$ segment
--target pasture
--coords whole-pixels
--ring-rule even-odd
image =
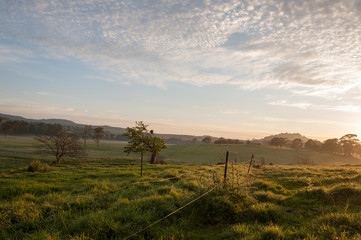
[[[33,153],[33,139],[24,137],[0,137],[0,239],[128,239],[192,239],[361,239],[361,168],[348,166],[300,166],[287,164],[296,164],[297,150],[250,146],[203,145],[171,146],[161,154],[169,163],[164,165],[155,165],[145,164],[143,178],[139,177],[140,168],[137,155],[126,156],[123,152],[124,144],[113,142],[101,142],[98,150],[92,142],[88,146],[88,160],[75,164],[69,160],[68,164],[52,165],[53,158],[46,156],[38,156]],[[357,160],[300,150],[316,164],[347,164]],[[27,168],[30,162],[37,159],[50,164],[46,172],[29,172]],[[247,175],[248,165],[240,162],[248,161],[252,153],[266,159],[266,166],[255,165]],[[226,188],[223,184],[224,165],[214,165],[224,159],[226,150],[230,151],[230,159],[233,163],[228,166],[228,176]],[[161,219],[198,198],[197,200],[172,215],[157,223]],[[283,163],[288,165],[277,165]]]

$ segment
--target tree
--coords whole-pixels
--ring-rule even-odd
[[[125,148],[125,152],[137,152],[141,153],[141,155],[147,152],[151,152],[151,158],[150,163],[156,163],[156,158],[159,153],[162,149],[166,149],[167,147],[164,142],[164,139],[156,136],[154,136],[154,130],[147,130],[148,125],[146,125],[141,121],[138,122],[136,122],[136,126],[132,128],[127,127],[127,132],[123,135],[128,137],[129,139],[128,145]]]
[[[270,141],[270,145],[275,146],[279,146],[281,148],[286,145],[287,141],[287,139],[282,137],[275,137]]]
[[[303,145],[303,143],[301,139],[299,138],[297,138],[293,140],[291,144],[291,147],[297,149],[301,148]]]
[[[92,126],[90,125],[85,125],[84,130],[82,136],[83,134],[84,142],[84,147],[85,147],[87,139],[91,134],[93,130]]]
[[[354,153],[356,153],[356,150],[357,148],[360,144],[360,140],[358,139],[356,134],[347,134],[345,135],[339,139],[339,140],[343,154],[349,156],[350,156]]]
[[[97,145],[97,149],[99,146],[100,139],[104,136],[104,128],[100,127],[98,127],[94,129],[94,139]]]
[[[308,149],[312,150],[315,149],[316,144],[314,140],[310,139],[308,140],[307,140],[305,144],[305,148]]]
[[[140,176],[142,176],[143,168],[143,158],[144,154],[148,151],[148,147],[145,144],[143,140],[147,131],[147,125],[145,125],[141,120],[140,122],[136,122],[136,126],[132,128],[128,127],[127,128],[127,132],[123,134],[124,136],[128,137],[129,141],[127,145],[125,146],[124,150],[128,155],[132,152],[139,153],[141,154],[141,172]]]
[[[338,153],[340,148],[339,142],[337,138],[332,138],[334,139],[329,139],[325,140],[322,146],[322,150],[330,153]]]
[[[9,121],[5,121],[2,125],[2,129],[5,134],[6,138],[9,134],[12,134],[14,132],[15,128],[15,122],[13,121],[7,120]]]
[[[59,164],[63,158],[67,156],[76,158],[85,156],[86,154],[79,140],[79,137],[75,133],[64,130],[62,126],[58,124],[54,124],[48,131],[47,135],[33,138],[42,144],[37,147],[37,153],[43,153],[50,154],[56,158],[56,163]]]
[[[2,131],[2,124],[4,121],[4,119],[2,118],[0,118],[0,135]]]
[[[211,137],[207,136],[206,137],[202,139],[202,142],[206,144],[210,144],[212,141]]]

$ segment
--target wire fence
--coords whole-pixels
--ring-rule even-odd
[[[72,198],[67,199],[67,203],[68,202],[76,201],[80,199],[92,197],[99,196],[112,193],[117,192],[130,187],[142,184],[150,183],[150,184],[163,182],[172,180],[177,179],[188,176],[193,176],[193,177],[205,172],[213,171],[222,166],[225,166],[225,174],[223,182],[224,186],[230,177],[226,177],[228,160],[228,152],[227,155],[227,159],[225,163],[221,163],[214,166],[210,168],[199,171],[188,173],[184,173],[177,176],[173,176],[171,177],[154,180],[142,181],[138,181],[126,184],[119,187],[98,193],[76,196]],[[131,239],[131,238],[144,231],[166,219],[171,216],[180,211],[189,205],[199,200],[213,191],[219,186],[215,185],[211,189],[197,197],[165,216],[134,233],[123,239],[126,240]],[[0,213],[4,219],[5,218],[14,211],[26,209],[32,209],[35,207],[44,207],[49,208],[53,204],[63,203],[65,201],[52,201],[41,204],[32,204],[29,206],[25,206],[6,209],[0,210]],[[241,162],[237,162],[237,164],[244,164],[248,163],[252,164],[253,158],[253,154],[251,160]],[[3,222],[0,226],[4,224]]]
[[[126,240],[131,239],[131,238],[144,231],[155,225],[169,217],[183,209],[189,205],[204,197],[205,196],[216,189],[215,187],[210,190],[206,192],[194,199],[189,202],[181,207],[177,209],[160,219],[150,224],[146,227],[145,227],[138,231],[123,239]]]
[[[76,196],[75,197],[66,199],[67,201],[68,202],[75,201],[80,199],[103,195],[111,193],[117,192],[124,189],[129,187],[134,186],[141,184],[154,183],[158,183],[182,178],[183,177],[192,175],[193,176],[209,171],[212,171],[217,168],[224,165],[223,164],[221,165],[217,165],[212,167],[212,168],[194,172],[181,174],[177,176],[159,179],[157,180],[139,181],[130,183],[119,187],[114,189],[112,189],[98,193],[84,195]],[[49,207],[49,204],[54,204],[61,203],[64,201],[50,201],[52,202],[48,202],[45,204],[36,204],[29,206],[25,206],[6,209],[4,209],[0,210],[0,214],[6,213],[22,209],[37,207]]]

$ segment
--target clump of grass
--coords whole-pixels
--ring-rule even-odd
[[[328,204],[332,204],[332,200],[328,193],[327,194],[324,188],[312,188],[314,189],[300,191],[293,196],[293,197],[289,199],[289,201],[299,205],[313,205]]]
[[[29,164],[27,169],[28,169],[29,172],[44,172],[48,171],[49,167],[49,165],[45,163],[41,163],[39,160],[35,160],[33,161]]]
[[[312,229],[315,233],[317,235],[322,239],[360,239],[361,235],[360,236],[361,226],[361,214],[343,213],[333,213],[322,216],[312,223]]]
[[[284,239],[285,237],[285,236],[282,230],[279,226],[272,224],[271,224],[267,226],[264,226],[260,233],[260,239],[265,240],[269,240]]]
[[[330,196],[337,202],[339,203],[341,202],[345,202],[349,200],[354,200],[359,204],[361,204],[361,200],[360,202],[361,196],[361,191],[360,187],[357,186],[352,184],[340,184],[329,191]]]
[[[278,205],[270,203],[255,203],[250,207],[241,212],[239,216],[240,220],[248,222],[252,222],[265,223],[263,224],[282,222],[284,214],[284,212]]]
[[[192,214],[192,218],[195,224],[204,224],[215,225],[221,223],[232,223],[236,220],[238,215],[238,211],[236,207],[229,198],[225,195],[221,195],[220,192],[213,192],[193,204]]]
[[[252,184],[252,188],[256,190],[270,191],[277,194],[287,194],[287,190],[282,186],[276,183],[262,180],[258,180]]]

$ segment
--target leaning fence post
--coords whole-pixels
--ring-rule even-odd
[[[226,185],[227,176],[227,172],[228,160],[229,153],[227,150],[226,155],[225,165],[224,178],[224,188]]]
[[[247,174],[249,174],[252,163],[253,159],[254,159],[254,155],[252,154],[249,166]]]

